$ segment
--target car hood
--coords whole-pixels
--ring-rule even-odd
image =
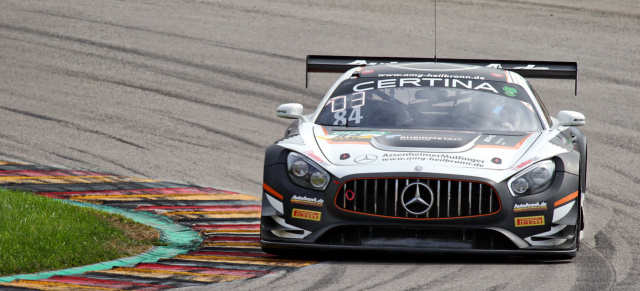
[[[516,165],[536,139],[540,136],[540,132],[474,132],[452,131],[414,130],[378,130],[333,128],[322,126],[315,126],[313,130],[314,136],[319,148],[328,161],[336,166],[391,165],[410,162],[418,165],[444,167],[456,167],[494,169],[499,170],[513,167],[518,169],[527,165]]]

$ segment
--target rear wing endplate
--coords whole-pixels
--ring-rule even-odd
[[[313,55],[308,55],[306,64],[307,86],[309,73],[343,73],[354,67],[369,65],[401,63],[424,62],[437,62],[459,64],[474,65],[499,69],[508,70],[515,72],[526,78],[561,79],[568,79],[575,80],[575,92],[577,96],[577,80],[578,66],[577,62],[534,61],[518,60],[496,60],[474,59],[428,58],[392,57],[345,56]]]

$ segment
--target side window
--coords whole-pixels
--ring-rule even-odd
[[[535,98],[536,98],[537,103],[539,104],[542,109],[544,116],[550,126],[554,125],[547,110],[544,104],[541,100],[539,96],[533,87],[527,82],[527,84],[533,93]]]

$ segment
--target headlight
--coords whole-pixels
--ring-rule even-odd
[[[288,154],[287,162],[287,166],[290,179],[296,184],[303,187],[315,190],[323,191],[329,183],[330,175],[319,166],[307,158],[300,154],[293,152]]]
[[[529,195],[541,192],[545,190],[550,186],[555,174],[555,163],[551,160],[545,160],[530,167],[526,170],[510,179],[508,185],[513,196],[522,196]]]

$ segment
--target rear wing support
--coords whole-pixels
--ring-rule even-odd
[[[515,72],[526,78],[559,79],[568,79],[575,80],[575,93],[577,96],[578,66],[577,62],[534,61],[518,60],[497,60],[475,59],[427,58],[393,57],[344,56],[316,55],[308,55],[306,65],[306,87],[308,87],[308,79],[309,73],[343,73],[355,67],[370,65],[421,62],[435,62],[459,64],[473,65],[506,70]]]

